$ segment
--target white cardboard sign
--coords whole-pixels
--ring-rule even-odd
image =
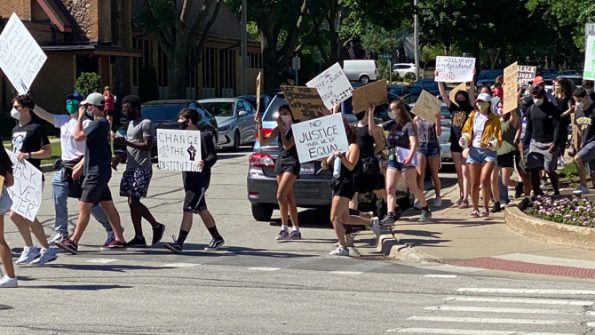
[[[42,194],[42,172],[27,161],[18,162],[15,154],[7,150],[13,164],[14,185],[7,189],[10,196],[13,202],[11,209],[13,211],[30,221],[34,220],[41,206]]]
[[[455,83],[470,82],[473,80],[473,71],[475,67],[475,58],[441,56],[437,56],[436,61],[436,71],[435,82]]]
[[[15,13],[13,13],[0,35],[0,67],[20,95],[28,92],[34,80],[47,59],[47,57],[35,40]]]
[[[535,78],[537,69],[536,66],[535,66],[518,65],[517,70],[517,76],[518,84],[523,85],[529,84],[529,82],[533,80]]]
[[[292,125],[292,131],[300,163],[304,163],[322,159],[327,157],[334,152],[347,152],[349,148],[349,144],[347,138],[341,113],[331,115],[311,120],[303,121]]]
[[[585,61],[584,68],[583,79],[588,80],[595,80],[595,35],[588,35],[587,38],[585,48]]]
[[[202,154],[201,131],[196,131],[165,129],[157,129],[158,168],[165,170],[178,171],[199,172],[198,162],[202,159]]]
[[[352,95],[353,88],[339,63],[336,63],[314,78],[305,84],[308,87],[316,88],[316,89],[327,109],[332,109],[333,105],[341,103],[351,97]]]

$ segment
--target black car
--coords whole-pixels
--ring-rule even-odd
[[[201,131],[207,131],[212,133],[215,143],[217,142],[217,123],[214,117],[203,108],[194,100],[156,100],[143,103],[141,109],[141,114],[143,119],[150,119],[155,129],[178,129],[177,116],[181,109],[188,108],[198,111],[199,115],[199,120],[197,126]],[[126,136],[127,125],[125,125],[118,130],[117,136]],[[126,151],[125,146],[114,145],[114,151],[117,153]],[[157,157],[157,141],[153,141],[152,157]]]

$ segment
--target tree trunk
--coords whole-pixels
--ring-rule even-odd
[[[188,79],[188,58],[189,50],[186,36],[179,36],[176,41],[176,47],[173,53],[173,59],[168,59],[168,82],[169,90],[167,95],[168,99],[187,99],[186,90]]]
[[[279,71],[279,63],[277,55],[277,48],[276,43],[272,42],[267,43],[267,39],[261,36],[261,42],[263,62],[263,69],[264,91],[268,93],[274,92],[277,88],[279,83],[279,79],[278,75]]]

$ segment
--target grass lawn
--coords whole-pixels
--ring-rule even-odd
[[[52,158],[42,160],[42,165],[53,165],[54,161],[59,158],[61,157],[61,153],[60,142],[51,143]],[[5,140],[2,144],[3,144],[4,148],[9,149],[10,149],[11,145],[10,141]]]

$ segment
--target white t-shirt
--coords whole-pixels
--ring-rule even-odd
[[[473,122],[473,133],[472,146],[476,148],[481,148],[481,137],[483,133],[485,126],[485,125],[488,120],[488,116],[482,114],[478,112],[477,114],[476,112]]]
[[[61,159],[64,161],[69,161],[77,159],[85,154],[85,141],[76,141],[74,135],[77,123],[78,122],[76,118],[72,118],[67,115],[54,115],[54,124],[56,128],[60,128],[61,148]],[[87,119],[83,121],[83,127],[86,128],[91,121]]]

